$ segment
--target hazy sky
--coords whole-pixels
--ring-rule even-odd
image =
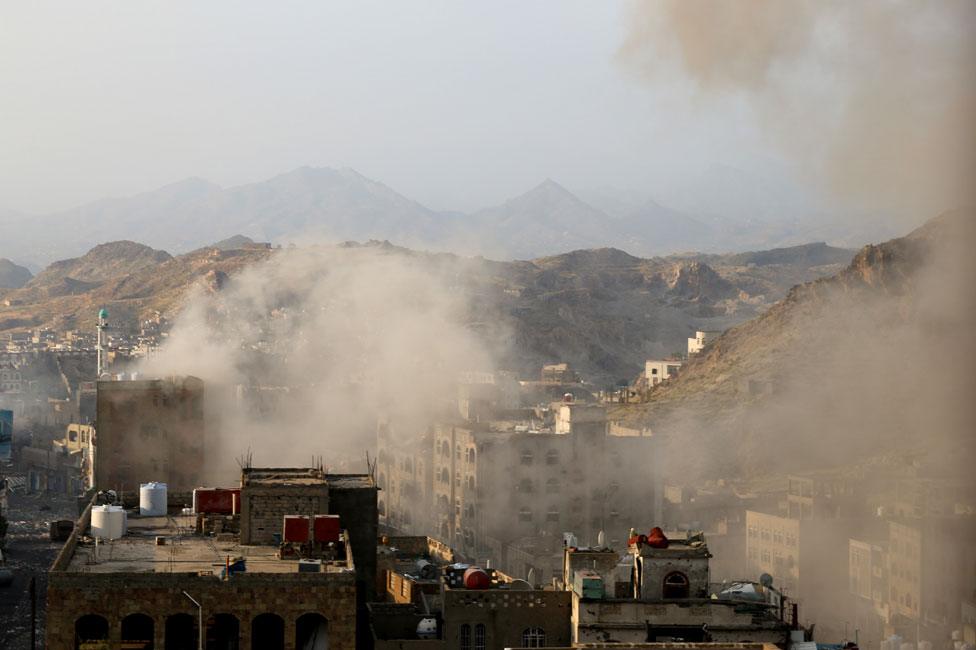
[[[498,202],[551,177],[571,187],[653,187],[716,161],[751,169],[779,163],[761,144],[745,108],[733,102],[700,110],[689,98],[689,86],[676,77],[652,86],[641,83],[616,57],[628,29],[625,5],[612,1],[488,2],[183,2],[31,2],[4,3],[0,24],[0,207],[31,213],[63,208],[105,196],[135,193],[190,176],[201,176],[225,186],[260,180],[302,165],[350,166],[436,209],[471,209]]]

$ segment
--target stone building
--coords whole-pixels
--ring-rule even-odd
[[[710,582],[709,565],[710,554],[703,535],[645,540],[645,536],[633,537],[624,558],[610,548],[588,549],[569,547],[565,550],[563,585],[572,592],[573,644],[669,642],[737,642],[768,643],[786,647],[793,629],[791,608],[781,593],[768,585],[740,582],[717,585]]]
[[[170,491],[167,516],[139,516],[136,508],[128,513],[127,531],[115,539],[93,538],[92,505],[85,511],[48,575],[47,647],[53,650],[78,648],[83,643],[110,650],[160,648],[195,648],[201,636],[206,647],[224,650],[290,650],[304,648],[311,640],[327,638],[330,648],[357,648],[357,634],[366,628],[365,601],[373,596],[375,581],[376,533],[375,487],[369,475],[330,475],[304,468],[246,469],[241,482],[241,514],[182,513],[190,494]],[[273,505],[284,516],[309,515],[308,484],[327,490],[327,501],[315,500],[313,514],[338,515],[342,530],[327,542],[317,538],[315,526],[306,527],[307,541],[272,538],[270,543],[244,543],[237,531],[254,530],[267,520],[249,521]]]
[[[196,377],[146,380],[97,381],[97,393],[95,467],[95,482],[98,489],[135,490],[142,483],[153,481],[165,482],[173,489],[191,489],[203,482],[206,453],[206,433],[204,409],[204,383]]]

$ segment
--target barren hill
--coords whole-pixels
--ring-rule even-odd
[[[966,211],[941,216],[905,237],[862,249],[845,269],[833,276],[794,287],[784,299],[756,318],[727,331],[700,356],[682,368],[680,377],[658,387],[649,404],[618,410],[619,417],[653,426],[667,439],[672,470],[697,475],[723,475],[802,466],[828,466],[839,458],[853,459],[888,449],[926,448],[937,454],[953,448],[973,425],[972,408],[960,421],[957,399],[974,384],[974,343],[970,332],[974,303],[970,282],[973,265],[968,247],[974,240],[974,217]]]
[[[771,264],[760,269],[728,263],[724,256],[710,256],[708,262],[690,258],[639,258],[613,248],[582,250],[525,262],[499,262],[441,254],[420,253],[373,241],[391,254],[417,256],[433,267],[445,267],[471,297],[467,325],[486,338],[505,336],[501,366],[532,374],[544,362],[569,361],[593,381],[604,386],[632,379],[641,369],[645,359],[682,352],[696,329],[722,330],[760,313],[784,294],[797,277],[807,281],[838,269],[840,265]],[[53,264],[26,287],[6,294],[12,305],[0,308],[0,330],[46,325],[62,329],[93,326],[96,310],[106,306],[118,322],[134,322],[157,311],[174,318],[192,287],[217,292],[238,270],[280,253],[252,246],[228,250],[210,247],[176,257],[128,241],[98,246],[83,257]]]

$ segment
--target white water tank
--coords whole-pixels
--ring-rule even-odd
[[[164,483],[151,482],[140,485],[140,516],[165,516],[167,513],[167,485]]]
[[[107,539],[118,539],[124,536],[126,529],[126,513],[121,506],[105,505],[93,507],[91,513],[91,533],[92,537]]]

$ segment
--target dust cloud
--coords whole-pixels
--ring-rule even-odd
[[[628,16],[629,33],[618,55],[625,66],[653,85],[675,72],[690,77],[700,92],[697,99],[719,108],[722,98],[744,99],[754,110],[764,135],[826,189],[854,209],[881,210],[917,221],[954,207],[974,205],[976,161],[976,38],[976,3],[966,0],[851,2],[840,0],[745,0],[741,2],[712,2],[708,0],[633,1]]]
[[[268,261],[196,289],[178,319],[166,345],[140,370],[149,376],[195,375],[207,383],[209,481],[213,472],[223,480],[234,480],[238,461],[249,449],[255,464],[266,466],[322,464],[334,471],[363,471],[366,450],[373,448],[378,417],[396,418],[406,431],[415,423],[421,427],[451,404],[458,375],[466,370],[493,370],[493,356],[485,343],[464,324],[471,300],[455,268],[456,258],[416,254],[382,245],[308,246],[278,250]]]

